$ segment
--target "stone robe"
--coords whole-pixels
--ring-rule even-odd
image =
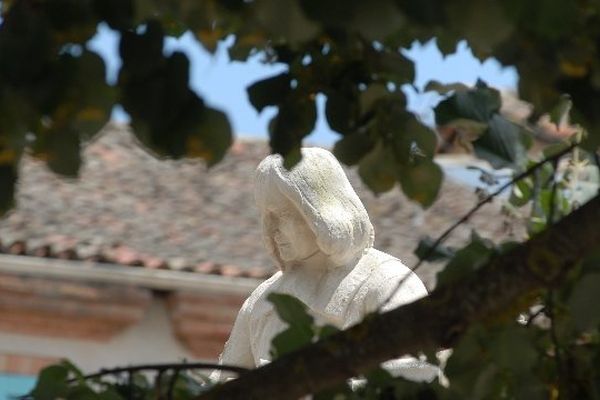
[[[233,330],[220,359],[222,364],[254,368],[271,361],[270,349],[272,338],[285,329],[287,324],[281,321],[272,305],[266,298],[272,292],[289,294],[297,298],[307,305],[317,324],[329,324],[344,329],[361,321],[367,314],[376,310],[388,297],[402,279],[409,275],[389,303],[382,307],[383,311],[414,301],[427,295],[427,291],[420,279],[397,259],[385,253],[369,248],[363,252],[362,256],[347,265],[319,271],[296,268],[278,272],[259,286],[244,303],[237,317]],[[384,364],[392,374],[400,375],[413,380],[431,380],[437,376],[437,368],[411,357],[404,357]]]

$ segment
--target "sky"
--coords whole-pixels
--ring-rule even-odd
[[[241,137],[254,137],[267,138],[267,123],[277,110],[273,107],[266,108],[260,115],[250,104],[246,92],[246,87],[256,81],[287,70],[284,65],[269,65],[261,63],[261,56],[257,55],[245,62],[229,61],[226,48],[234,41],[230,38],[219,45],[214,56],[207,52],[189,32],[177,39],[169,38],[165,40],[164,53],[169,54],[175,51],[183,51],[190,60],[190,87],[200,95],[208,105],[226,112],[229,117],[235,134]],[[519,78],[514,67],[502,67],[497,60],[489,59],[482,64],[473,56],[465,41],[459,43],[455,54],[445,57],[438,50],[434,40],[424,43],[414,43],[410,49],[403,50],[404,54],[415,62],[416,72],[414,86],[406,85],[402,88],[407,95],[409,110],[413,111],[426,123],[432,123],[433,115],[431,108],[439,100],[439,96],[432,93],[419,93],[431,79],[444,83],[460,82],[472,85],[480,78],[496,88],[515,89]],[[121,62],[118,52],[119,35],[104,24],[100,24],[96,35],[88,42],[87,48],[101,55],[107,65],[107,81],[113,85],[116,81]],[[307,139],[308,143],[331,146],[339,136],[330,129],[324,117],[324,95],[318,95],[317,102],[319,116],[314,131]],[[113,118],[122,121],[127,120],[127,115],[119,106],[113,112]]]

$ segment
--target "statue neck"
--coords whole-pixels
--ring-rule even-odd
[[[291,268],[295,269],[300,268],[307,271],[323,272],[324,271],[339,267],[333,263],[328,255],[319,250],[317,250],[312,254],[305,258],[301,260],[297,260],[289,262],[286,268]]]

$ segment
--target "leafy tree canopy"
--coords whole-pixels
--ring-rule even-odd
[[[443,54],[453,53],[459,40],[466,39],[480,61],[491,56],[518,69],[520,95],[535,106],[530,121],[513,122],[502,114],[500,93],[480,81],[473,87],[432,83],[426,88],[445,96],[435,110],[437,129],[454,129],[463,145],[495,166],[512,168],[514,176],[507,212],[528,211],[527,227],[532,239],[524,244],[498,244],[475,234],[464,249],[441,248],[441,241],[424,240],[416,251],[423,260],[447,258],[448,266],[439,277],[440,290],[415,307],[436,310],[443,305],[450,333],[420,332],[410,340],[399,334],[407,350],[418,348],[430,356],[437,345],[456,346],[445,370],[451,386],[417,385],[391,378],[379,370],[368,372],[353,333],[367,332],[381,321],[402,321],[400,312],[368,319],[350,334],[315,325],[299,304],[280,296],[271,300],[291,327],[274,341],[274,354],[282,357],[265,370],[297,366],[303,355],[327,354],[327,344],[355,355],[355,370],[333,366],[310,382],[323,389],[329,376],[346,377],[353,371],[364,373],[369,383],[359,395],[368,398],[479,398],[600,398],[598,370],[600,317],[592,305],[600,287],[598,258],[593,253],[600,241],[600,224],[590,224],[589,216],[597,216],[598,199],[578,208],[597,194],[600,128],[600,3],[596,0],[561,1],[391,0],[220,0],[17,0],[3,1],[0,31],[0,211],[11,207],[18,161],[26,150],[60,174],[76,177],[80,162],[79,147],[106,123],[113,105],[119,102],[131,116],[134,130],[140,140],[163,157],[201,156],[211,165],[221,160],[233,138],[226,114],[207,106],[188,84],[189,60],[180,51],[167,56],[162,52],[165,36],[177,37],[189,30],[209,52],[214,52],[219,41],[233,36],[230,59],[243,61],[260,52],[267,63],[284,63],[288,70],[248,86],[249,100],[258,111],[272,105],[279,110],[268,126],[271,149],[285,156],[287,167],[299,161],[301,140],[315,128],[317,94],[325,94],[327,122],[340,136],[333,153],[344,163],[358,166],[359,175],[374,192],[384,192],[398,184],[407,196],[427,207],[435,201],[444,174],[433,158],[438,144],[436,133],[408,112],[401,85],[413,83],[414,66],[400,51],[415,42],[435,38]],[[121,33],[119,51],[123,62],[116,86],[106,85],[103,60],[85,47],[101,21]],[[543,154],[532,154],[530,149],[534,133],[530,123],[548,112],[550,123],[558,126],[568,119],[577,125],[569,139],[546,148]],[[495,289],[485,278],[498,278],[498,307],[493,307],[484,291],[455,305],[470,318],[451,320],[453,307],[454,287]],[[84,380],[71,365],[46,370],[39,383],[63,382],[35,393],[70,393],[64,378],[71,376],[79,384]],[[256,371],[224,386],[246,385],[241,394],[252,397],[258,388],[267,392],[285,375],[251,386]],[[118,398],[120,388],[99,384],[105,391],[100,398]],[[340,386],[333,391],[351,398],[357,393]],[[414,327],[440,315],[426,315],[411,322]],[[171,372],[172,385],[192,385]],[[297,350],[320,337],[326,344]],[[565,234],[559,233],[553,223],[563,217]],[[287,393],[303,394],[302,388],[289,386]],[[484,318],[477,310],[493,312]],[[95,398],[87,388],[85,398]],[[390,348],[388,357],[399,350]]]

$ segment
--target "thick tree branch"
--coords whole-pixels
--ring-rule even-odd
[[[456,221],[441,234],[428,249],[423,256],[420,256],[418,262],[411,268],[412,272],[416,272],[434,253],[438,248],[451,234],[456,228],[465,223],[481,208],[506,190],[514,185],[521,180],[537,173],[539,169],[549,162],[553,163],[553,169],[555,175],[558,163],[561,158],[575,149],[579,146],[579,142],[572,142],[569,146],[554,154],[534,164],[524,171],[516,175],[508,182],[502,185],[493,192],[482,199],[464,215]],[[389,303],[396,293],[410,276],[409,274],[398,283],[396,287],[388,296],[379,308],[380,310]],[[554,192],[551,200],[554,201]],[[556,185],[554,185],[553,190],[554,191]],[[553,206],[551,209],[553,214]],[[552,221],[552,217],[548,220]]]
[[[281,358],[265,366],[241,375],[238,379],[219,386],[200,396],[197,400],[220,399],[296,399],[306,394],[313,393],[369,370],[386,360],[406,354],[453,345],[472,323],[484,321],[511,310],[518,311],[514,306],[539,289],[560,283],[566,272],[578,261],[597,248],[600,241],[600,195],[529,241],[496,258],[468,279],[437,289],[426,298],[383,314],[372,315],[358,325]]]

